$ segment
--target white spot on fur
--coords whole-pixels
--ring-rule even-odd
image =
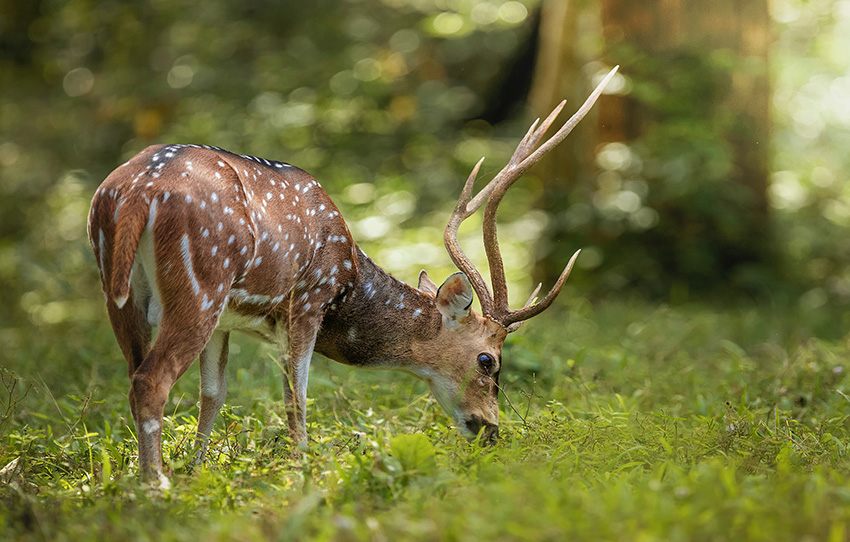
[[[267,304],[270,300],[270,296],[259,294],[251,294],[247,291],[243,289],[231,289],[231,295],[234,300],[240,303],[257,304]]]
[[[151,434],[155,432],[160,429],[160,422],[154,419],[150,419],[143,422],[141,427],[143,432],[147,434]]]
[[[194,272],[189,238],[187,234],[183,234],[181,241],[181,253],[185,269],[195,295],[198,295],[200,291],[200,285]]]
[[[157,215],[158,205],[158,199],[154,198],[150,203],[148,220],[146,226],[146,228],[150,230],[153,226]]]

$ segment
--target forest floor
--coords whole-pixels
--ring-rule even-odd
[[[290,457],[281,405],[282,387],[272,349],[244,337],[235,340],[228,369],[230,396],[216,427],[208,465],[190,472],[198,381],[197,368],[190,369],[172,393],[165,425],[165,455],[173,471],[171,490],[161,494],[139,485],[135,463],[136,443],[129,417],[126,368],[104,319],[75,327],[42,329],[17,342],[5,331],[0,402],[0,468],[17,459],[0,477],[0,540],[203,540],[322,539],[345,540],[800,540],[847,540],[850,535],[850,356],[850,341],[834,326],[836,317],[763,306],[660,306],[637,301],[590,302],[572,299],[510,337],[504,356],[501,438],[497,446],[484,448],[459,437],[422,384],[404,374],[361,371],[316,358],[311,371],[309,413],[310,450],[302,461]]]

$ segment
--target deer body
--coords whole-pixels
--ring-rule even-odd
[[[95,192],[88,220],[89,238],[97,261],[113,330],[128,364],[131,385],[129,400],[138,433],[140,469],[145,477],[167,486],[161,455],[162,415],[170,389],[196,358],[200,358],[201,392],[196,461],[202,461],[214,420],[225,399],[229,333],[244,331],[280,346],[287,420],[293,443],[306,444],[306,400],[308,369],[314,350],[345,364],[404,370],[424,379],[462,434],[472,439],[484,428],[484,441],[492,441],[498,433],[498,385],[503,341],[521,322],[547,308],[570,272],[575,255],[551,292],[538,304],[533,298],[519,311],[510,311],[495,236],[494,211],[505,191],[543,150],[563,138],[597,98],[612,72],[583,106],[554,137],[533,150],[563,104],[540,127],[532,126],[508,166],[473,199],[471,190],[480,162],[470,176],[446,231],[446,247],[462,273],[453,274],[438,288],[423,271],[416,289],[386,274],[357,247],[338,209],[313,176],[288,164],[197,145],[164,145],[149,147],[112,172]],[[494,297],[456,242],[457,226],[486,200],[485,241],[493,275]],[[472,311],[473,291],[478,294],[484,314]]]

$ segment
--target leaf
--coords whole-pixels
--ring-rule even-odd
[[[111,482],[112,472],[112,468],[111,459],[107,450],[104,446],[100,449],[101,455],[102,481],[105,486]]]
[[[405,471],[410,473],[425,474],[432,473],[436,468],[435,451],[433,446],[429,439],[424,435],[420,434],[403,434],[395,437],[391,440],[390,445],[391,453],[399,462]]]

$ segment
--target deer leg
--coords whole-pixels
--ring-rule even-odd
[[[170,391],[176,381],[185,371],[207,343],[216,324],[215,318],[208,318],[187,327],[184,321],[163,321],[159,334],[153,348],[133,374],[131,392],[139,444],[139,463],[143,479],[150,481],[157,481],[163,490],[171,485],[163,472],[161,445],[163,411]]]
[[[113,302],[107,302],[107,309],[113,330],[122,352],[128,364],[128,374],[131,380],[136,370],[143,362],[150,349],[151,337],[151,327],[143,310],[134,303],[132,297],[122,309],[117,308]],[[129,393],[130,412],[135,416],[135,406],[133,394]]]
[[[210,435],[216,418],[225,400],[227,388],[225,370],[228,359],[228,349],[229,333],[215,330],[200,356],[201,383],[200,402],[200,409],[196,439],[196,455],[193,463],[197,465],[202,463],[206,454]]]
[[[311,318],[305,318],[288,322],[288,341],[282,338],[282,333],[278,333],[283,359],[281,364],[283,368],[284,392],[285,406],[289,431],[292,440],[298,447],[305,448],[307,443],[306,416],[307,389],[309,369],[318,330],[318,323]]]

